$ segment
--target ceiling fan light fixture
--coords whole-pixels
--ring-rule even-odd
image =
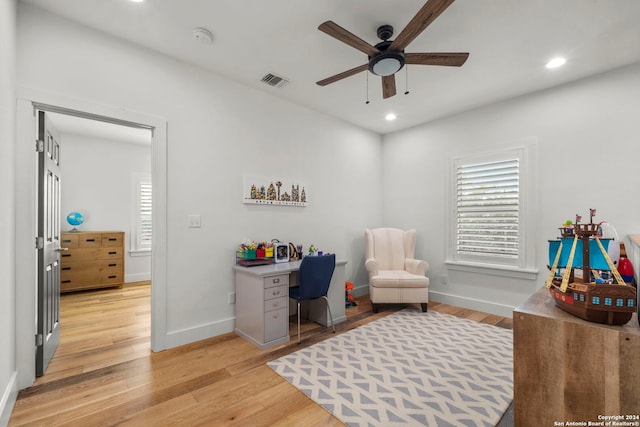
[[[374,74],[380,76],[389,76],[394,74],[403,68],[405,62],[404,55],[400,52],[392,52],[384,51],[379,54],[371,58],[369,65],[369,70]]]

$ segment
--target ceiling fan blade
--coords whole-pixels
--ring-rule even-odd
[[[358,37],[332,21],[326,21],[319,26],[318,29],[342,42],[347,44],[352,47],[353,47],[370,56],[379,53],[378,49]]]
[[[425,65],[448,66],[460,67],[465,63],[470,53],[405,53],[405,64]]]
[[[343,72],[327,78],[319,81],[316,83],[321,86],[325,86],[332,83],[351,76],[368,69],[368,64],[364,64],[362,65]]]
[[[393,96],[396,95],[396,90],[395,75],[391,74],[393,75],[386,76],[382,76],[382,82],[383,98],[385,99]]]
[[[428,0],[426,4],[422,7],[414,17],[398,35],[391,44],[388,49],[402,51],[443,12],[455,1],[453,0]]]

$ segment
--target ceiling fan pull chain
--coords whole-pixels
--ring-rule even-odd
[[[366,102],[365,104],[369,105],[369,74],[367,71],[366,76]]]
[[[405,66],[405,90],[404,94],[406,95],[409,94],[408,85],[408,68],[409,67]]]

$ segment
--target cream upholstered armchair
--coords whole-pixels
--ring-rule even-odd
[[[366,258],[365,265],[369,275],[369,291],[373,312],[378,312],[380,303],[420,303],[423,312],[427,312],[429,280],[425,275],[429,267],[428,262],[415,259],[416,230],[412,229],[407,231],[394,228],[365,229]]]

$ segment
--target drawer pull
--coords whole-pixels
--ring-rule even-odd
[[[72,255],[70,254],[61,254],[61,257],[69,257]]]
[[[274,303],[273,302],[272,307],[275,308],[279,307],[279,304],[278,303]]]
[[[95,239],[86,239],[87,242],[95,242]]]
[[[61,270],[71,270],[71,267],[62,267]]]
[[[118,276],[112,275],[107,277],[110,279],[113,279],[117,277]]]
[[[280,291],[273,291],[272,294],[274,296],[279,295],[280,293]]]
[[[277,319],[279,318],[279,314],[277,313],[272,316],[273,319]]]
[[[62,242],[65,243],[71,243],[71,240],[67,239],[63,239]]]
[[[109,267],[114,267],[118,265],[114,263],[115,264],[108,264]]]
[[[278,278],[274,279],[273,279],[272,283],[279,283],[280,281],[280,279]]]
[[[116,241],[119,239],[115,238],[108,238],[108,241]]]
[[[114,255],[118,253],[115,251],[111,251],[107,253],[110,255]]]
[[[71,283],[71,280],[64,280],[62,281],[60,282],[62,283]]]

